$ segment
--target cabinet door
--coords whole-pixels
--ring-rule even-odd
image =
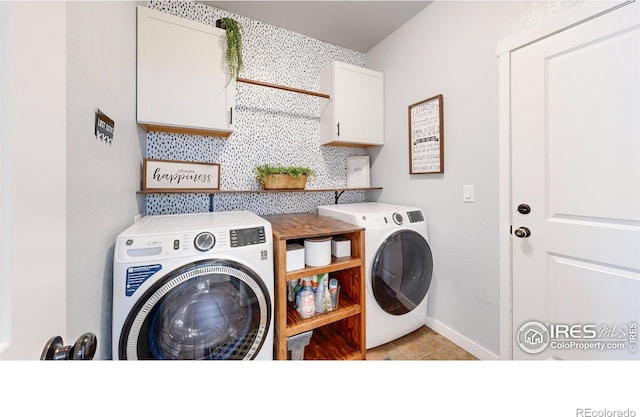
[[[331,85],[331,99],[322,115],[321,128],[321,144],[353,146],[383,145],[384,141],[383,104],[383,74],[379,72],[360,67],[339,62],[334,62],[330,74],[326,72],[320,84]]]
[[[181,127],[186,133],[190,129],[198,131],[213,131],[211,135],[230,136],[230,113],[235,91],[233,83],[227,86],[228,75],[225,66],[226,34],[224,30],[142,7],[138,7],[137,117],[139,123],[149,130],[162,130],[162,126]]]

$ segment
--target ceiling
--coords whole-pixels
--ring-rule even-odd
[[[426,7],[432,1],[197,1],[201,3],[259,21],[360,52],[365,53]]]

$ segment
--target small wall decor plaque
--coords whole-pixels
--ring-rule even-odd
[[[220,189],[220,163],[205,163],[182,161],[151,159],[144,159],[143,164],[143,184],[142,191],[169,192],[174,192],[178,191],[187,192],[191,191],[193,192],[214,191]]]
[[[351,157],[347,157],[347,188],[370,188],[370,173],[369,156],[353,156]]]
[[[109,117],[98,109],[97,109],[95,114],[95,118],[94,133],[96,138],[106,143],[111,144],[114,136],[114,132],[115,122]]]
[[[422,101],[409,105],[408,109],[409,125],[409,174],[421,174],[444,173],[444,149],[443,110],[443,95],[438,95]]]

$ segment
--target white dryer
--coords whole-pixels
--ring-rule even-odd
[[[117,238],[114,251],[113,294],[113,328],[112,335],[113,359],[218,359],[222,360],[241,359],[273,360],[273,298],[274,294],[273,251],[271,226],[268,221],[248,211],[223,212],[148,216],[144,217],[122,232]]]
[[[366,348],[369,349],[391,341],[410,333],[426,324],[428,294],[433,272],[433,261],[431,249],[428,240],[428,228],[422,210],[418,208],[378,203],[357,203],[318,206],[318,215],[336,218],[365,228],[366,286]]]

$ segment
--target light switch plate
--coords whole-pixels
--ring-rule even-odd
[[[463,185],[463,201],[473,203],[474,201],[474,186],[472,185]]]

